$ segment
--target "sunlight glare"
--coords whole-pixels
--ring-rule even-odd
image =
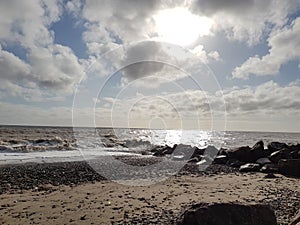
[[[191,13],[188,9],[184,8],[175,8],[171,9],[167,9],[161,11],[153,17],[156,25],[156,30],[159,36],[159,39],[163,41],[182,46],[186,46],[191,44],[197,40],[200,36],[208,35],[213,24],[212,18],[205,17],[201,17]]]

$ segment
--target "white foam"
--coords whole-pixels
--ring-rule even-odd
[[[79,161],[90,160],[101,156],[114,155],[134,155],[136,154],[125,152],[114,151],[110,148],[108,149],[102,148],[104,149],[95,149],[82,152],[78,150],[66,151],[47,151],[41,152],[19,153],[21,152],[15,153],[0,153],[0,165],[12,164],[35,163],[45,163],[62,162]]]

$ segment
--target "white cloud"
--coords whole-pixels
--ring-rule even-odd
[[[70,48],[56,44],[50,46],[47,48],[37,48],[32,50],[28,56],[28,60],[32,66],[32,72],[35,76],[35,80],[41,88],[46,88],[53,89],[62,93],[71,94],[76,82],[78,82],[84,74],[83,68],[81,66],[77,58],[74,54]]]
[[[234,78],[240,78],[244,79],[248,78],[250,74],[261,76],[266,75],[274,75],[280,72],[280,69],[282,65],[292,60],[300,60],[300,43],[299,39],[300,31],[300,16],[293,21],[290,27],[285,27],[280,30],[273,32],[269,38],[268,41],[270,48],[269,53],[261,58],[258,56],[251,57],[239,67],[234,70],[233,75]]]
[[[69,0],[65,5],[65,10],[66,8],[67,12],[72,13],[76,16],[78,16],[82,8],[83,4],[82,0]]]
[[[2,82],[1,86],[2,96],[22,96],[28,100],[37,100],[42,101],[44,96],[45,99],[57,99],[64,95],[72,93],[75,83],[84,75],[83,67],[71,49],[54,43],[54,32],[49,30],[49,26],[60,19],[62,12],[62,0],[42,0],[38,1],[30,0],[24,2],[14,0],[10,1],[0,1],[0,12],[1,16],[0,25],[0,44],[14,48],[16,46],[23,48],[25,52],[26,59],[22,60],[13,54],[0,48],[1,66],[0,73]],[[31,95],[30,99],[27,95]]]
[[[21,80],[25,77],[29,76],[30,74],[30,66],[24,62],[19,58],[13,54],[9,52],[2,49],[0,44],[0,79],[8,79],[16,81]]]
[[[300,3],[298,0],[283,1],[279,0],[268,0],[264,1],[256,0],[248,0],[244,1],[232,0],[227,0],[223,1],[217,0],[195,0],[191,7],[191,10],[197,13],[203,13],[212,17],[216,24],[216,31],[220,30],[224,30],[229,39],[244,41],[251,45],[257,44],[265,34],[269,32],[270,30],[279,28],[286,24],[288,20],[288,16],[299,9]]]
[[[203,45],[199,45],[197,46],[192,50],[190,51],[194,54],[204,63],[208,64],[210,60],[220,61],[221,60],[220,57],[219,53],[216,51],[212,51],[208,53],[204,50],[204,46]]]
[[[300,101],[298,97],[300,94],[300,87],[298,83],[291,83],[287,86],[283,87],[272,81],[270,81],[253,88],[247,87],[228,89],[221,92],[210,93],[197,90],[189,90],[173,93],[161,93],[146,95],[139,94],[132,97],[119,99],[109,98],[102,98],[97,107],[97,115],[101,116],[106,115],[109,121],[113,121],[117,125],[128,126],[127,121],[130,125],[137,126],[147,126],[150,121],[155,118],[162,118],[171,127],[180,127],[181,122],[189,123],[189,128],[196,128],[199,121],[206,121],[211,124],[212,114],[215,120],[220,120],[224,119],[224,113],[226,112],[228,123],[233,124],[237,127],[236,120],[244,128],[252,122],[256,126],[257,130],[270,130],[273,124],[281,124],[287,130],[291,123],[287,121],[299,120],[300,108]],[[291,131],[299,128],[297,127],[290,127]],[[103,118],[96,121],[100,125]],[[194,120],[194,124],[188,122]],[[252,125],[248,128],[254,129]],[[225,100],[226,110],[224,107]],[[231,124],[231,129],[234,129]]]

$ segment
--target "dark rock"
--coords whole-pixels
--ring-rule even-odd
[[[295,144],[297,145],[289,145],[288,148],[292,151],[300,151],[300,144]]]
[[[278,163],[278,172],[285,175],[291,176],[300,177],[300,159],[281,159]]]
[[[226,151],[226,155],[231,159],[235,159],[241,161],[245,161],[249,160],[247,158],[248,151],[249,153],[251,149],[249,146],[243,146],[238,148],[232,149],[230,149]]]
[[[269,160],[271,159],[264,157],[266,158],[261,158],[256,161],[256,163],[261,164],[259,165],[263,165],[273,163]]]
[[[294,217],[289,225],[299,225],[300,223],[300,209],[299,211],[295,217]]]
[[[229,158],[237,159],[237,160],[248,163],[252,163],[256,162],[259,158],[267,157],[269,153],[267,150],[264,150],[264,145],[263,141],[259,141],[251,148],[248,146],[244,146],[239,148],[227,150],[226,152]]]
[[[229,159],[226,164],[227,165],[231,167],[239,168],[241,166],[245,164],[245,163],[235,159]]]
[[[216,156],[213,162],[213,164],[219,164],[223,165],[227,163],[228,159],[229,158],[225,155],[220,155]]]
[[[288,145],[284,143],[276,142],[272,142],[270,143],[269,143],[267,147],[270,152],[271,153],[281,150],[285,148],[288,148]]]
[[[242,165],[239,170],[241,172],[258,172],[260,169],[260,164],[251,163],[247,163],[249,164]]]
[[[290,150],[286,148],[283,149],[278,151],[273,152],[269,157],[270,161],[274,163],[278,163],[280,159],[286,159],[291,158],[290,154]]]
[[[260,168],[260,172],[267,173],[274,173],[278,172],[278,168],[277,164],[276,164],[270,163],[272,164],[267,164],[263,165],[261,169]]]
[[[196,147],[195,146],[194,151],[191,157],[192,158],[197,157],[203,155],[206,149],[201,149]]]
[[[227,149],[223,148],[221,148],[218,153],[218,155],[226,155],[226,153]]]
[[[299,159],[300,157],[300,151],[296,150],[291,152],[290,153],[290,157],[293,159]]]
[[[165,156],[167,154],[171,154],[175,151],[173,150],[177,147],[176,143],[173,147],[165,146],[158,146],[152,149],[151,152],[155,153],[152,155],[154,156]]]
[[[201,203],[199,204],[193,205],[180,214],[179,218],[177,221],[177,225],[241,225],[275,225],[277,224],[275,215],[273,210],[269,206],[263,205],[246,205],[230,203],[215,203],[211,204],[205,203]]]
[[[81,215],[80,220],[86,220],[86,215],[82,216]]]
[[[172,155],[172,157],[176,160],[180,159],[181,160],[187,160],[191,158],[198,157],[196,156],[202,155],[205,150],[206,149],[200,149],[196,147],[193,147],[189,145],[179,144],[180,145],[175,144],[173,147],[165,146],[158,146],[149,151],[153,153],[153,156],[161,156]]]
[[[264,178],[267,179],[273,179],[278,177],[273,174],[274,173],[269,173],[267,174],[266,174]]]

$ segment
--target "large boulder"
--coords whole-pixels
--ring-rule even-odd
[[[177,221],[177,225],[275,225],[277,224],[275,215],[273,210],[269,206],[263,205],[247,205],[231,203],[214,203],[210,204],[206,203],[199,203],[191,206],[181,213]]]
[[[290,154],[290,150],[286,148],[284,148],[278,151],[273,152],[269,157],[270,161],[272,161],[273,163],[277,163],[280,161],[278,160],[284,159],[288,159],[293,157]]]
[[[289,176],[300,177],[300,159],[283,159],[278,162],[278,172],[285,175]]]
[[[263,158],[268,156],[269,152],[268,151],[264,149],[264,145],[263,141],[259,141],[251,148],[248,146],[243,146],[238,148],[226,150],[226,152],[227,156],[231,159],[236,159],[242,162],[248,163],[252,163],[256,162],[259,158]]]
[[[267,147],[271,154],[272,153],[278,151],[279,151],[285,148],[287,149],[288,147],[288,145],[284,143],[278,142],[272,142],[270,143],[269,143]]]

